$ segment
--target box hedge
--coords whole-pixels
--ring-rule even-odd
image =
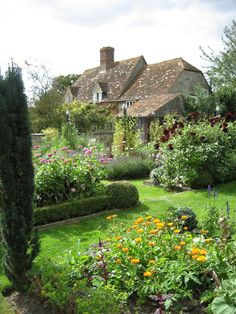
[[[129,207],[137,205],[137,204],[139,200],[139,194],[137,188],[132,184],[126,181],[119,181],[111,183],[107,188],[109,196],[110,194],[111,199],[110,200],[112,209],[113,208],[118,208],[116,209],[125,208],[129,208]]]

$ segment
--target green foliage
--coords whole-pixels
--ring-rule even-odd
[[[224,44],[223,50],[216,54],[212,49],[209,54],[202,49],[203,54],[206,59],[210,64],[208,68],[207,74],[213,88],[216,89],[222,86],[227,85],[231,85],[236,86],[236,77],[235,73],[236,61],[236,22],[234,19],[230,27],[225,27],[224,31],[223,46]]]
[[[236,110],[236,87],[232,85],[228,85],[226,86],[222,86],[216,91],[215,95],[217,103],[217,110],[220,114],[224,115],[230,112],[235,114]]]
[[[20,69],[16,65],[12,64],[8,69],[5,79],[0,78],[0,144],[1,148],[0,161],[0,181],[1,185],[0,192],[1,220],[1,234],[3,241],[4,253],[3,260],[4,272],[16,289],[23,289],[28,282],[27,273],[31,268],[34,259],[37,255],[39,250],[39,243],[37,235],[33,230],[32,216],[33,214],[32,206],[33,188],[33,168],[31,154],[31,140],[28,122],[27,105]]]
[[[35,174],[34,178],[35,186],[35,194],[34,201],[36,206],[43,206],[51,204],[58,203],[68,200],[86,197],[93,196],[102,192],[104,193],[104,188],[101,182],[105,175],[105,170],[97,158],[96,154],[90,148],[79,154],[78,154],[72,158],[66,158],[58,156],[53,153],[48,154],[45,158],[40,158],[40,156],[35,157]],[[67,150],[67,148],[62,148],[62,150]]]
[[[64,140],[65,138],[65,141],[66,145],[70,147],[72,149],[76,149],[77,147],[77,139],[78,135],[77,134],[77,130],[74,124],[69,121],[68,123],[64,123],[62,126],[62,130],[61,135]]]
[[[135,157],[131,158],[124,157],[120,157],[115,159],[108,163],[106,167],[107,169],[107,176],[106,176],[108,180],[120,180],[129,179],[140,178],[144,178],[148,177],[150,173],[154,166],[154,160],[148,159],[144,159]]]
[[[198,222],[196,216],[196,215],[193,210],[187,207],[184,207],[176,209],[174,208],[170,208],[169,211],[171,215],[174,220],[177,219],[176,222],[181,221],[182,228],[186,228],[186,230],[190,231],[190,232],[197,229],[197,226]]]
[[[208,121],[195,121],[182,123],[180,129],[177,122],[171,127],[167,128],[163,125],[163,134],[160,139],[160,147],[156,158],[157,166],[152,173],[152,177],[158,182],[166,188],[172,188],[181,185],[195,187],[204,187],[210,184],[231,180],[235,178],[236,157],[236,143],[233,139],[236,135],[236,123],[217,118],[212,118]]]
[[[128,116],[125,110],[124,113],[122,117],[115,123],[115,131],[113,137],[112,153],[114,157],[127,156],[127,157],[136,155],[136,150],[141,144],[141,139],[140,134],[137,128],[137,119],[133,117]]]
[[[213,314],[233,314],[235,313],[236,305],[236,274],[234,273],[232,274],[231,274],[229,278],[223,281],[219,289],[217,289],[217,295],[214,299],[211,305],[211,309]]]
[[[80,76],[79,74],[69,74],[65,76],[63,75],[58,76],[54,78],[53,77],[52,84],[52,89],[56,90],[59,94],[60,93],[63,97],[65,93],[67,88],[73,84]]]
[[[186,115],[192,112],[197,112],[205,114],[209,116],[210,115],[214,114],[216,111],[216,102],[214,94],[210,94],[206,89],[200,88],[196,88],[195,95],[186,94],[184,97],[184,115]]]
[[[119,181],[121,182],[114,182],[107,186],[108,193],[111,197],[111,207],[114,208],[129,208],[129,207],[137,205],[137,204],[139,200],[139,196],[137,188],[133,185],[128,182],[124,181]]]
[[[161,138],[160,137],[162,133],[162,128],[160,122],[160,120],[158,119],[154,119],[156,120],[151,121],[150,128],[149,126],[150,141],[155,143],[157,138]]]
[[[94,104],[88,104],[82,103],[75,101],[69,104],[64,104],[58,108],[58,115],[63,118],[61,124],[67,121],[67,113],[69,113],[70,121],[76,128],[79,133],[90,133],[96,131],[110,130],[113,129],[114,121],[114,116],[110,113],[108,109],[107,109],[102,106]]]
[[[38,207],[34,209],[34,219],[35,225],[40,225],[54,222],[73,218],[91,214],[102,211],[111,209],[110,201],[110,197],[106,195],[102,195],[100,196],[96,196],[72,201],[45,207]]]

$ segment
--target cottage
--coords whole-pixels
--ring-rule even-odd
[[[126,108],[129,115],[138,117],[140,126],[143,130],[144,141],[147,137],[147,131],[151,118],[164,116],[167,113],[174,112],[181,113],[183,108],[183,101],[182,94],[187,92],[193,94],[196,86],[202,87],[209,90],[209,86],[202,72],[181,58],[178,58],[154,64],[148,65],[142,56],[120,61],[114,61],[114,48],[110,47],[104,47],[100,49],[100,66],[86,70],[72,86],[68,88],[65,97],[65,101],[69,103],[75,99],[88,103],[95,103],[105,106],[118,115]]]

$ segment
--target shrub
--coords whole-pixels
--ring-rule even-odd
[[[139,200],[139,196],[137,188],[133,185],[128,182],[124,181],[120,181],[122,182],[114,182],[107,187],[108,193],[111,197],[111,204],[112,208],[128,208],[137,204]]]
[[[134,158],[130,158],[122,157],[124,158],[119,158],[115,159],[109,163],[108,163],[106,167],[107,169],[107,179],[110,180],[121,180],[128,179],[141,178],[145,178],[149,176],[150,172],[154,166],[154,161],[150,159]]]
[[[187,207],[183,208],[177,208],[179,209],[174,208],[170,208],[169,211],[170,212],[172,217],[171,218],[181,221],[181,223],[182,227],[189,231],[192,231],[197,228],[198,221],[197,220],[196,215],[193,211],[193,210]]]
[[[163,135],[160,137],[158,145],[160,145],[156,159],[156,168],[152,174],[154,179],[166,188],[172,188],[179,185],[195,187],[205,187],[220,182],[224,182],[230,180],[235,179],[236,159],[236,142],[233,140],[236,136],[236,123],[224,120],[217,117],[213,118],[208,121],[196,121],[197,114],[194,115],[194,122],[186,123],[181,123],[181,128],[176,121],[173,126],[168,128],[163,127]]]
[[[72,202],[67,202],[53,205],[45,207],[41,207],[35,208],[34,213],[34,219],[35,225],[39,225],[53,222],[82,216],[110,209],[110,198],[107,194],[102,196],[92,197],[84,199],[71,201]]]

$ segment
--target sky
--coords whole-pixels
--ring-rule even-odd
[[[105,46],[111,46],[115,48],[115,61],[123,60],[142,55],[149,64],[155,63],[174,58],[181,57],[204,72],[206,63],[202,58],[202,54],[199,47],[203,47],[207,51],[210,46],[216,53],[222,49],[222,40],[223,30],[226,25],[230,26],[233,19],[236,19],[236,0],[6,0],[0,0],[0,22],[1,36],[0,59],[1,72],[4,72],[11,57],[23,70],[23,75],[27,86],[29,82],[24,60],[32,64],[43,64],[49,69],[52,76],[65,75],[72,73],[80,74],[85,70],[99,65],[99,49]]]

